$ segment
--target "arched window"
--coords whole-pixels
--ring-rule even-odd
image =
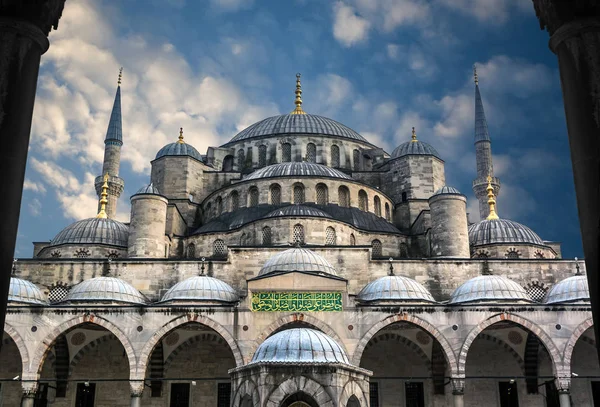
[[[258,159],[258,164],[259,168],[266,166],[267,160],[267,146],[265,145],[260,145],[258,151],[259,156]]]
[[[227,248],[223,240],[219,239],[218,239],[214,241],[213,246],[213,255],[216,257],[225,257],[227,254]]]
[[[326,185],[324,184],[318,184],[316,187],[316,203],[320,205],[327,205],[328,203],[328,189]]]
[[[361,407],[361,405],[359,401],[356,396],[352,395],[348,400],[346,407]]]
[[[238,150],[237,163],[238,167],[238,171],[242,171],[244,169],[245,161],[245,154],[243,149],[239,149],[241,150]]]
[[[223,166],[222,170],[225,171],[233,171],[233,161],[234,159],[232,155],[229,155],[225,157],[223,161]]]
[[[195,245],[194,243],[190,243],[187,248],[187,258],[195,258]]]
[[[374,200],[374,211],[377,216],[381,216],[381,202],[379,197],[375,195]]]
[[[340,151],[339,146],[335,145],[332,145],[331,150],[331,166],[335,168],[341,167],[340,166]]]
[[[353,150],[353,169],[356,171],[358,171],[360,167],[360,153],[358,149],[354,149],[356,150]]]
[[[264,246],[268,246],[272,245],[272,235],[271,228],[267,226],[265,226],[262,230],[262,243]]]
[[[407,200],[407,192],[402,192],[401,196],[402,202],[406,202]]]
[[[230,195],[231,207],[231,211],[234,211],[238,209],[239,207],[239,193],[236,191],[232,191]]]
[[[336,232],[334,228],[332,227],[327,227],[326,232],[326,237],[325,244],[331,246],[336,244]]]
[[[282,146],[282,162],[290,162],[291,160],[291,144],[289,143],[283,143]]]
[[[308,143],[306,149],[306,161],[312,163],[316,163],[316,145],[312,143]]]
[[[248,196],[248,207],[254,207],[258,205],[259,201],[259,191],[257,187],[252,187],[249,189]]]
[[[506,254],[506,258],[511,259],[516,259],[520,258],[520,252],[514,249],[509,249]]]
[[[379,240],[376,239],[371,242],[372,250],[372,257],[382,257],[382,244],[380,240]]]
[[[301,184],[295,184],[293,188],[293,203],[296,204],[301,204],[305,203],[305,193],[304,186]]]
[[[534,258],[539,259],[544,259],[545,257],[543,253],[539,251],[536,251],[534,255]]]
[[[272,184],[270,187],[270,201],[272,205],[280,205],[281,203],[281,187],[277,184]]]
[[[299,224],[295,224],[293,228],[293,242],[295,243],[304,244],[305,240],[305,234],[303,225]]]
[[[213,214],[212,213],[212,204],[213,203],[209,202],[206,207],[206,214],[205,212],[206,218],[211,218]]]
[[[345,186],[340,186],[338,189],[338,203],[340,207],[350,207],[350,196],[349,189]]]
[[[368,211],[368,197],[365,191],[364,190],[360,190],[358,196],[358,205],[360,210],[364,211]]]
[[[350,244],[351,246],[355,246],[356,244],[356,239],[354,234],[350,234]]]
[[[223,211],[222,199],[221,197],[217,197],[216,202],[216,211],[217,211],[216,215],[219,216]]]
[[[387,221],[391,221],[391,217],[390,208],[389,204],[386,201],[385,206],[385,217]]]

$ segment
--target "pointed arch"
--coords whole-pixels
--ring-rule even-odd
[[[442,348],[452,375],[453,376],[459,372],[456,356],[449,342],[437,328],[428,322],[416,316],[408,314],[397,314],[388,317],[375,324],[360,340],[353,354],[352,361],[354,365],[359,366],[364,350],[371,339],[382,329],[387,326],[397,322],[407,322],[415,325],[421,328],[438,341]]]
[[[19,333],[9,324],[5,322],[4,328],[4,332],[11,338],[16,345],[20,355],[22,367],[22,374],[28,371],[30,359],[28,350],[23,339]]]
[[[338,406],[347,406],[350,398],[355,397],[359,402],[361,407],[365,407],[369,405],[367,399],[368,389],[363,389],[358,382],[354,380],[349,380],[345,385],[342,391]]]
[[[242,403],[243,400],[248,397],[251,399],[253,407],[260,407],[260,395],[259,395],[256,383],[250,379],[247,379],[238,386],[236,386],[236,390],[235,394],[233,398],[233,402],[232,406],[238,407],[241,406],[245,407]]]
[[[193,313],[189,313],[185,315],[174,319],[161,327],[146,343],[139,356],[139,362],[136,369],[139,380],[143,380],[149,363],[152,352],[160,340],[173,330],[187,323],[198,323],[214,330],[227,342],[233,354],[237,366],[243,365],[243,359],[242,354],[235,340],[232,336],[223,326],[211,319],[205,316]]]
[[[568,377],[570,375],[572,354],[575,346],[580,337],[590,328],[593,326],[593,319],[589,318],[583,322],[574,330],[565,346],[563,354],[563,367],[569,373]]]
[[[320,406],[331,406],[335,405],[331,396],[323,386],[317,382],[305,376],[295,376],[283,382],[268,396],[265,407],[279,407],[282,401],[288,397],[296,393],[304,393],[310,397]]]
[[[39,374],[41,371],[47,355],[56,340],[59,336],[72,328],[85,323],[91,323],[103,327],[114,335],[120,342],[126,353],[129,363],[130,376],[134,375],[137,363],[136,354],[130,341],[126,335],[115,325],[111,322],[101,317],[91,314],[86,314],[66,321],[54,328],[41,342],[35,352],[31,365],[32,373]]]
[[[562,358],[557,347],[547,333],[542,330],[539,326],[528,320],[519,316],[508,313],[502,313],[493,316],[480,323],[469,332],[461,347],[458,359],[459,374],[464,377],[466,370],[466,363],[468,352],[473,342],[481,332],[493,324],[503,321],[510,321],[524,328],[538,337],[541,343],[546,349],[550,355],[552,361],[553,373],[561,372]]]

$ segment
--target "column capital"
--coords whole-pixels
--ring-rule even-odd
[[[52,28],[57,29],[59,20],[63,11],[65,0],[3,0],[0,4],[0,15],[7,19],[21,20],[37,26],[47,37]]]
[[[23,397],[27,398],[31,398],[35,397],[36,393],[37,392],[39,383],[36,381],[22,381],[21,384],[22,389]]]
[[[131,397],[142,397],[145,386],[144,381],[142,380],[132,380],[128,383],[130,384]]]
[[[462,395],[464,394],[465,380],[464,378],[451,378],[452,390],[452,394],[455,395]]]
[[[556,379],[556,383],[557,389],[559,393],[569,393],[570,391],[571,381],[571,377],[557,377]]]
[[[595,0],[579,0],[575,1],[555,0],[532,0],[536,14],[539,20],[541,29],[546,29],[551,36],[562,26],[567,23],[589,18],[598,18],[600,15],[600,4]]]

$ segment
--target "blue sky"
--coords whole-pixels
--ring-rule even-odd
[[[556,56],[548,48],[548,33],[541,31],[531,3],[523,0],[296,0],[285,2],[272,0],[68,0],[58,30],[50,34],[51,47],[43,57],[38,85],[16,257],[31,257],[31,241],[47,241],[72,221],[96,215],[96,201],[93,180],[101,171],[104,139],[120,66],[124,67],[122,91],[124,143],[120,176],[126,181],[118,209],[118,220],[129,220],[129,196],[149,180],[150,162],[162,146],[177,139],[179,126],[184,128],[185,139],[203,153],[208,146],[223,144],[239,131],[262,118],[293,110],[295,72],[302,72],[304,109],[308,112],[328,116],[351,127],[388,152],[410,137],[411,127],[416,127],[418,138],[435,146],[446,162],[446,181],[469,196],[469,208],[473,221],[478,214],[470,183],[475,176],[473,63],[477,67],[492,143],[495,173],[503,184],[498,201],[499,215],[528,225],[545,240],[563,241],[563,257],[583,257]]]

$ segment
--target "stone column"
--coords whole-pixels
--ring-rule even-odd
[[[4,326],[9,282],[14,253],[25,171],[34,102],[41,55],[48,49],[49,43],[47,37],[51,28],[56,28],[63,9],[65,0],[40,0],[36,1],[4,0],[0,3],[0,135],[2,135],[2,146],[0,150],[0,173],[2,177],[0,184],[0,212],[3,216],[3,220],[0,224],[0,326]]]
[[[34,403],[36,394],[38,387],[38,381],[22,381],[22,389],[23,393],[21,403],[21,407],[34,407]]]
[[[464,386],[465,382],[464,378],[460,379],[451,379],[452,386],[453,390],[452,389],[454,407],[464,407]]]
[[[142,399],[144,388],[145,386],[144,381],[130,381],[131,393],[131,399],[130,406],[133,407],[141,407],[142,405]]]
[[[551,35],[550,49],[557,55],[566,117],[582,238],[593,312],[596,337],[600,337],[600,294],[599,259],[600,191],[600,39],[600,3],[595,0],[564,1],[560,0],[533,0],[535,10],[540,22],[541,29],[546,28]]]

